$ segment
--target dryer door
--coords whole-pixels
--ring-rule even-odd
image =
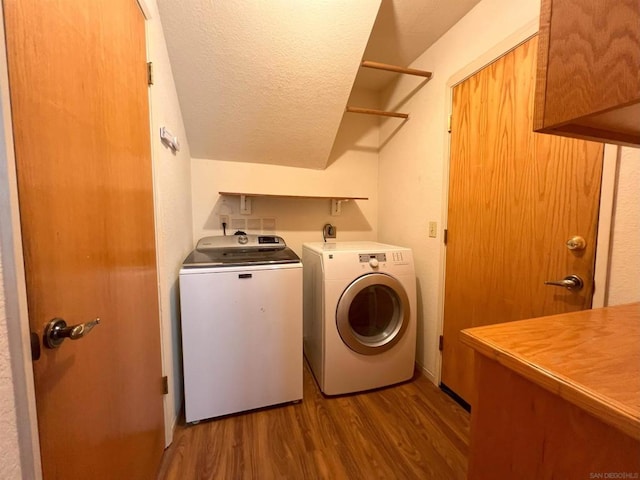
[[[371,273],[359,277],[348,286],[343,293],[337,305],[336,317],[337,329],[344,343],[354,351],[360,354],[373,355],[387,351],[399,341],[406,330],[410,317],[410,306],[408,297],[401,283],[396,279],[388,275],[380,273]]]

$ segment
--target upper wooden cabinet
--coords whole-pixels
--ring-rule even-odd
[[[538,63],[534,120],[534,131],[635,146],[640,145],[640,0],[542,0],[540,22]]]

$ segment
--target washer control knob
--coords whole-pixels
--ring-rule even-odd
[[[375,258],[371,258],[369,261],[370,266],[373,268],[377,268],[379,265],[379,261]]]

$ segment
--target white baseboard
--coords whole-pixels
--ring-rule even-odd
[[[435,375],[423,366],[416,362],[415,364],[415,368],[419,370],[422,374],[424,376],[432,383],[437,386],[438,384]]]

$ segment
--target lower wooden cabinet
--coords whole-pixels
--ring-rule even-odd
[[[623,478],[640,478],[640,441],[603,422],[579,407],[544,389],[520,375],[481,354],[475,353],[475,368],[478,396],[471,415],[471,437],[468,479],[517,479],[521,480]],[[613,474],[629,474],[626,476],[610,476]]]

